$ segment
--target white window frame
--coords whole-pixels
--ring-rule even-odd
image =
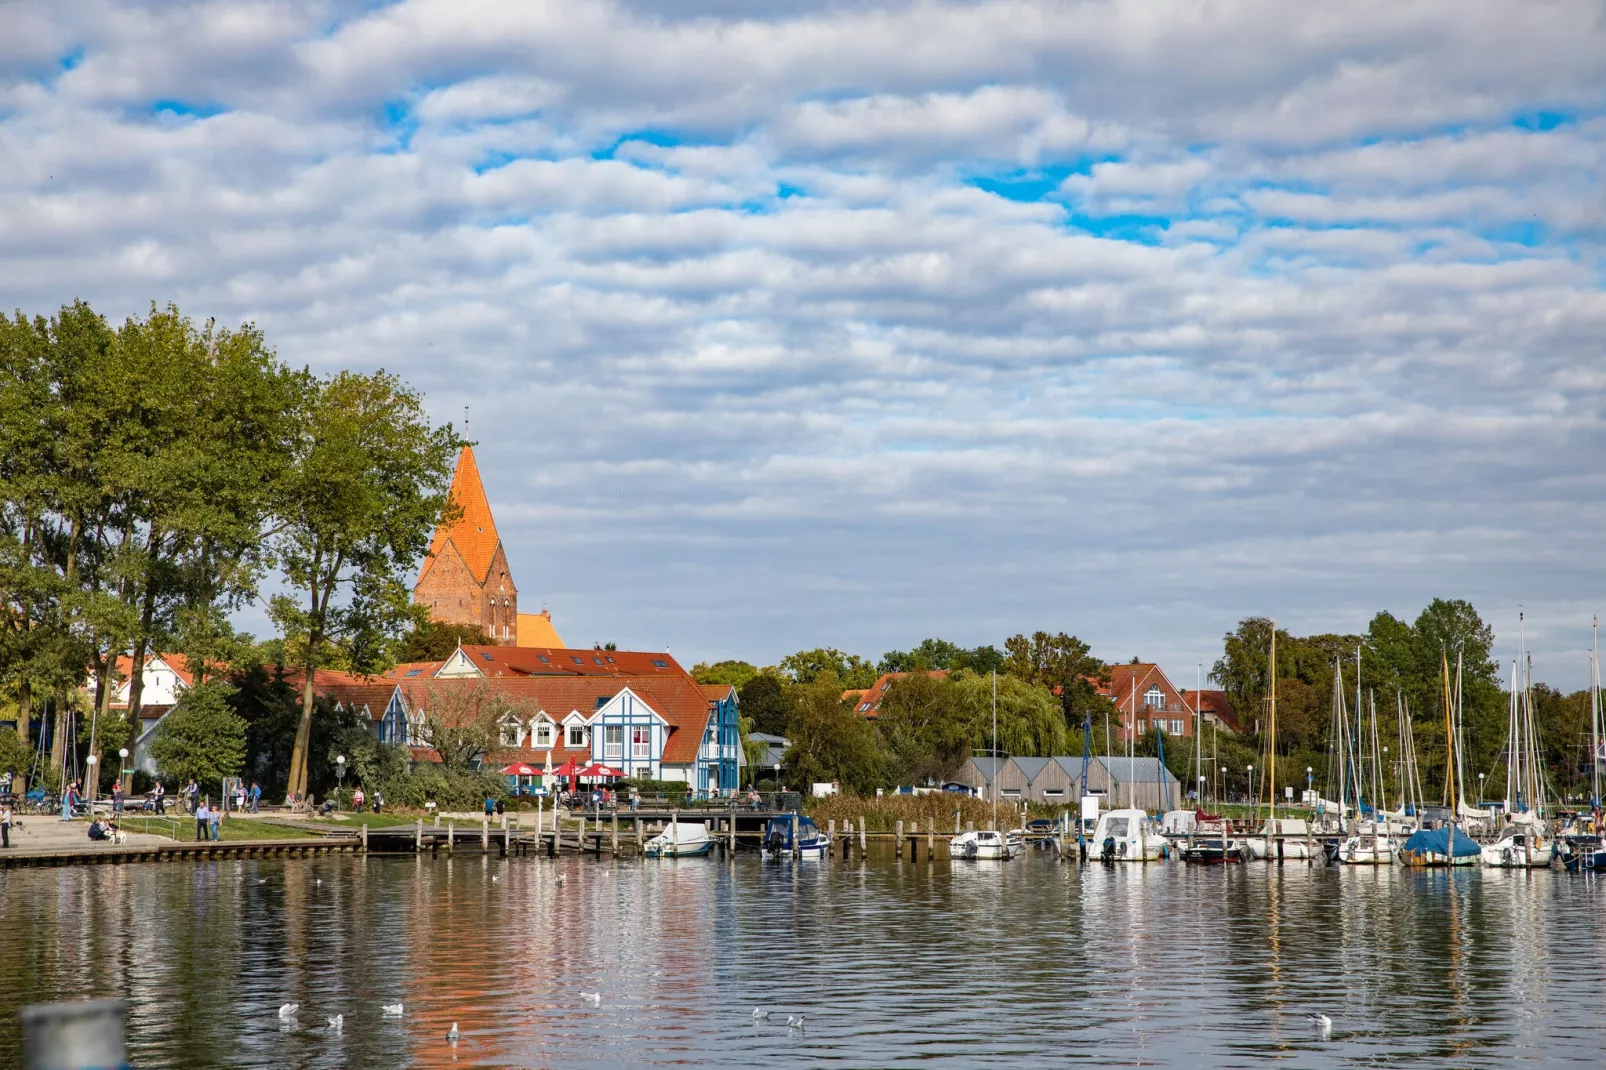
[[[1169,727],[1169,734],[1175,736],[1181,736],[1185,734],[1185,721],[1178,719],[1171,719]]]
[[[566,736],[568,750],[587,746],[585,725],[573,724],[567,727]]]
[[[548,749],[554,747],[553,736],[554,725],[550,722],[543,720],[536,724],[533,735],[534,747],[538,749]]]
[[[652,731],[650,726],[640,725],[632,727],[632,736],[631,755],[633,760],[650,760],[651,754]]]
[[[1164,692],[1156,685],[1151,685],[1150,689],[1144,694],[1144,705],[1146,709],[1163,710],[1165,706]]]
[[[623,755],[623,725],[605,725],[603,755],[605,759],[621,760]]]

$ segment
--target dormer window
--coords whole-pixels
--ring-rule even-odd
[[[549,722],[541,721],[536,726],[534,732],[534,746],[539,749],[545,749],[553,746],[553,727]]]
[[[568,729],[568,737],[567,744],[569,748],[574,749],[583,748],[587,745],[586,740],[586,730],[583,726],[577,725],[571,725]]]

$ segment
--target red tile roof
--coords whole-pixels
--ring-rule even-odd
[[[1235,734],[1241,734],[1243,730],[1226,692],[1221,690],[1204,690],[1195,692],[1201,712],[1207,716],[1214,714],[1229,731]]]
[[[500,542],[472,449],[465,445],[460,453],[449,495],[450,500],[460,506],[461,512],[455,523],[437,526],[429,551],[429,559],[435,559],[450,543],[463,559],[473,577],[482,584],[487,580],[496,549]]]
[[[609,651],[600,649],[490,646],[466,646],[461,647],[481,672],[488,676],[600,676],[691,678],[669,653],[650,652]]]
[[[843,701],[852,701],[856,712],[868,719],[874,719],[878,716],[879,708],[887,689],[894,680],[901,679],[911,674],[907,672],[883,673],[869,689],[850,689],[842,693]],[[941,679],[948,676],[948,670],[927,670],[926,675]]]
[[[318,690],[336,701],[345,708],[354,712],[361,712],[366,708],[371,719],[376,721],[381,720],[397,688],[395,682],[369,683],[323,682],[321,672],[317,678]]]
[[[193,686],[194,675],[185,656],[177,653],[151,653],[146,655],[146,664],[158,658],[170,668],[186,687]],[[116,658],[114,664],[114,678],[117,683],[130,680],[133,675],[133,655],[124,655]]]

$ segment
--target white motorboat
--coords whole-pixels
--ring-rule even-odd
[[[1162,858],[1166,840],[1146,811],[1139,809],[1119,809],[1102,813],[1094,832],[1093,845],[1104,861],[1155,862]]]
[[[1542,826],[1535,822],[1514,821],[1505,827],[1494,843],[1483,845],[1480,850],[1482,865],[1497,868],[1549,868],[1555,858],[1555,842],[1543,836]],[[1515,815],[1522,818],[1532,815]]]
[[[1313,849],[1309,826],[1304,819],[1286,818],[1270,818],[1259,833],[1246,837],[1243,841],[1252,859],[1259,860],[1276,859],[1306,860],[1312,857]]]
[[[713,849],[715,841],[710,837],[706,825],[700,822],[674,822],[667,826],[664,831],[647,841],[643,848],[644,854],[649,857],[693,857],[706,855]]]
[[[986,830],[964,832],[950,841],[951,857],[976,860],[1005,860],[1014,857],[1024,849],[1024,832],[1020,828],[1005,832]]]
[[[1350,865],[1390,865],[1395,863],[1398,853],[1398,843],[1386,833],[1362,826],[1339,844],[1336,857],[1339,862]]]

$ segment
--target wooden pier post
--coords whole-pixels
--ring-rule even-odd
[[[455,853],[455,821],[449,821],[447,827],[448,834],[447,847],[449,856]]]
[[[927,859],[928,863],[934,861],[935,855],[935,833],[934,826],[927,832]]]
[[[612,815],[611,820],[611,853],[616,859],[619,852],[619,834],[618,815],[616,810]]]
[[[438,829],[440,826],[441,815],[437,810],[433,815],[433,827]]]
[[[851,854],[851,850],[854,833],[854,822],[850,819],[845,819],[845,825],[844,836],[842,844],[842,855],[843,861],[849,861]]]
[[[423,819],[420,817],[417,821],[415,836],[415,853],[421,853],[422,849],[423,831]]]
[[[365,822],[361,827],[361,834],[362,850],[365,855],[368,851],[368,827]]]
[[[826,854],[827,858],[834,857],[834,850],[837,840],[836,819],[831,819],[828,823],[828,844]]]
[[[587,820],[583,813],[579,818],[579,822],[577,834],[577,854],[583,855],[585,846]]]
[[[919,833],[919,822],[912,822],[910,829],[909,854],[909,859],[912,863],[918,861]]]
[[[866,857],[867,849],[867,837],[864,818],[862,814],[858,824],[858,844],[861,861]]]
[[[792,855],[794,859],[800,858],[799,816],[795,811],[792,815],[791,822],[792,827],[791,831]]]
[[[953,834],[956,836],[960,833],[961,811],[957,809],[954,812],[954,830]]]
[[[896,821],[895,826],[895,859],[901,860],[903,856],[904,823],[901,819]]]
[[[974,821],[965,821],[965,829],[967,832],[974,831]]]
[[[731,857],[734,858],[737,850],[737,828],[735,811],[733,810],[728,820],[729,849]]]
[[[510,842],[510,835],[508,826],[506,820],[506,815],[504,815],[500,848],[500,854],[502,858],[507,858]]]
[[[482,852],[488,851],[489,845],[489,818],[482,818],[482,825],[481,846]]]
[[[678,857],[678,811],[672,809],[671,812],[670,836],[673,855]]]
[[[644,839],[642,822],[638,814],[633,816],[634,834],[635,841],[638,857],[644,857],[644,849],[645,839]]]

